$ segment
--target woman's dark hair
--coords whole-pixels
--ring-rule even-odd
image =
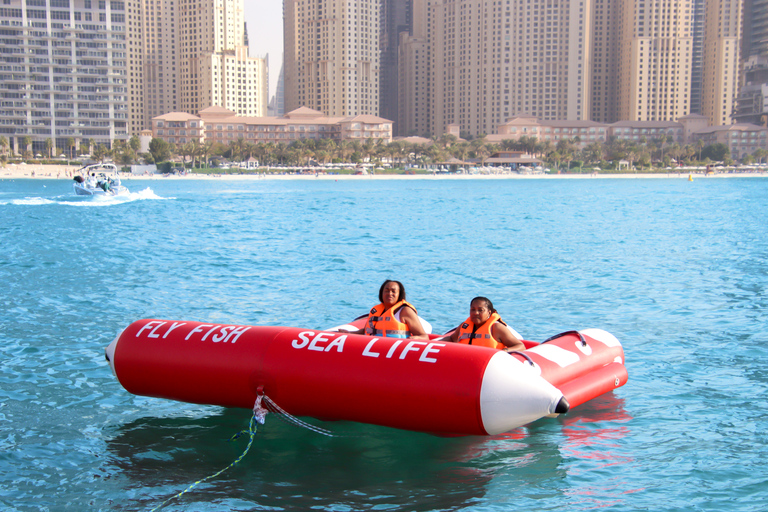
[[[394,280],[385,280],[383,284],[382,284],[380,288],[378,297],[380,302],[383,302],[383,293],[385,286],[389,283],[396,283],[399,287],[399,295],[397,301],[398,302],[402,301],[406,299],[406,292],[404,287],[402,283],[398,281]]]
[[[493,306],[492,302],[487,298],[485,297],[479,296],[474,298],[470,301],[470,305],[476,301],[484,301],[486,304],[487,309],[492,313],[496,313],[496,311]]]

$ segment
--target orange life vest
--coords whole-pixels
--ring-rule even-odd
[[[407,325],[399,320],[395,315],[402,307],[411,307],[416,312],[415,308],[406,301],[399,301],[386,311],[384,305],[380,304],[371,309],[365,328],[365,334],[371,336],[376,336],[396,338],[406,338],[410,337],[410,332]]]
[[[501,320],[500,316],[496,313],[492,313],[489,319],[484,323],[476,328],[470,318],[460,325],[458,342],[460,343],[491,348],[504,349],[505,345],[497,341],[492,335],[492,327],[497,321],[506,326],[507,324]]]

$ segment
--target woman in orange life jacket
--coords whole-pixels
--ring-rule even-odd
[[[427,339],[428,337],[418,317],[416,309],[412,305],[405,301],[406,293],[403,285],[398,281],[386,280],[379,289],[379,299],[381,303],[371,309],[368,318],[364,327],[357,331],[347,331],[343,330],[339,332],[349,332],[353,334],[362,334],[373,336],[403,338],[416,338]]]
[[[502,320],[494,308],[490,300],[484,297],[475,297],[470,304],[470,315],[468,319],[456,328],[446,340],[470,345],[501,349],[509,351],[518,351],[526,349],[521,340],[516,337]]]

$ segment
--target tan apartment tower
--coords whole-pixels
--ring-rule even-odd
[[[743,2],[735,0],[706,0],[705,5],[704,37],[702,57],[702,91],[701,114],[708,118],[710,125],[714,126],[731,124],[739,89],[740,67],[740,46],[742,35],[742,22]]]
[[[150,126],[151,118],[170,112],[181,111],[193,114],[213,105],[229,109],[242,115],[263,116],[267,114],[268,90],[268,74],[266,58],[250,58],[246,39],[244,13],[244,0],[129,0],[129,42],[130,100],[132,111],[132,131],[136,133]]]
[[[689,113],[690,107],[693,40],[693,26],[692,22],[693,0],[636,0],[626,2],[622,8],[618,50],[618,120],[657,121],[675,120]]]
[[[611,123],[619,121],[618,112],[618,69],[620,22],[623,2],[619,0],[593,0],[593,22],[592,63],[591,112],[590,120],[598,122]]]
[[[474,135],[495,133],[496,127],[515,115],[525,113],[544,119],[580,120],[590,118],[591,0],[536,1],[530,3],[526,0],[414,0],[414,45],[428,44],[429,65],[430,133],[435,136],[445,133],[449,125],[459,124],[462,132]],[[405,90],[416,95],[423,86],[414,82]],[[415,105],[414,97],[405,100]],[[426,12],[422,18],[416,14],[421,11]]]
[[[303,106],[322,112],[329,116],[379,115],[379,60],[380,2],[376,0],[284,0],[284,45],[285,111],[289,112]]]
[[[150,127],[149,120],[159,115],[180,110],[178,90],[179,67],[178,22],[177,2],[169,0],[127,0],[128,44],[128,69],[130,120],[130,134],[137,134]]]
[[[431,136],[431,127],[432,98],[430,93],[432,78],[431,71],[431,49],[429,44],[431,32],[428,15],[428,8],[437,0],[414,0],[412,7],[412,33],[401,32],[398,49],[398,114],[393,128],[395,133],[400,136]]]

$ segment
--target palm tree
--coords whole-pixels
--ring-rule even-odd
[[[568,162],[568,168],[570,171],[570,164],[577,150],[575,139],[569,139],[560,139],[557,144],[557,150],[560,154],[564,160]]]
[[[475,152],[475,156],[480,159],[482,166],[485,166],[486,159],[490,156],[491,152],[488,145],[484,144],[476,146]]]
[[[447,148],[454,145],[458,141],[457,137],[451,134],[445,134],[441,135],[438,139],[439,144],[444,148]]]
[[[74,158],[73,154],[73,150],[75,147],[75,139],[71,137],[67,139],[67,147],[69,151],[70,155],[69,158],[72,159]]]
[[[367,138],[361,146],[360,150],[362,154],[362,160],[370,162],[375,150],[376,141],[372,138]],[[376,140],[381,140],[380,138]]]
[[[398,141],[393,141],[386,145],[385,154],[389,155],[390,163],[395,168],[397,160],[401,152],[402,148],[402,144]]]
[[[581,151],[581,156],[583,160],[587,163],[591,164],[595,164],[600,163],[603,159],[603,146],[598,142],[593,142],[585,146]]]
[[[23,151],[22,149],[23,157],[23,158],[27,159],[31,157],[31,152],[30,148],[32,144],[32,139],[30,136],[26,136],[22,138]]]
[[[429,163],[433,163],[440,162],[446,160],[449,154],[447,150],[440,146],[436,144],[430,144],[427,148],[427,152]]]
[[[100,162],[104,163],[103,162],[106,158],[112,154],[112,152],[107,146],[103,144],[98,144],[94,149],[92,156]]]
[[[454,157],[463,162],[466,161],[467,157],[469,153],[470,147],[469,143],[465,142],[461,142],[452,145],[449,149],[450,154]]]
[[[555,146],[551,141],[547,140],[545,141],[540,141],[536,143],[535,148],[533,154],[535,156],[539,156],[544,155],[545,157],[551,153],[555,151]]]
[[[528,137],[526,141],[523,141],[523,139],[521,136],[521,144],[523,144],[522,149],[524,149],[527,153],[532,155],[535,154],[538,147],[538,141],[536,137]]]
[[[179,144],[178,148],[178,152],[182,159],[182,166],[186,165],[187,156],[191,158],[194,152],[194,148],[191,142]]]
[[[245,139],[242,137],[240,137],[236,140],[229,142],[229,157],[231,161],[235,161],[242,162],[244,158],[245,148]]]
[[[189,144],[190,155],[192,162],[192,167],[196,166],[198,162],[198,158],[200,155],[200,148],[201,146],[199,140],[194,137]]]
[[[657,144],[660,150],[660,159],[663,163],[664,157],[664,144],[667,142],[672,140],[672,137],[666,134],[667,133],[662,133],[657,139]]]
[[[348,154],[350,154],[352,149],[350,141],[346,140],[343,140],[338,143],[337,147],[337,151],[340,159],[342,163],[347,163]]]
[[[53,157],[52,156],[53,142],[51,138],[47,138],[45,141],[45,149],[49,159]]]
[[[8,151],[9,147],[9,140],[4,136],[0,136],[0,155],[5,156],[5,155]]]
[[[203,157],[206,168],[210,167],[209,166],[209,160],[208,158],[211,153],[213,148],[214,142],[210,140],[207,140],[201,145],[200,150],[200,156]]]
[[[703,139],[698,139],[695,144],[695,148],[697,149],[698,153],[698,160],[701,161],[701,154],[704,147],[705,147],[705,143]]]
[[[674,143],[669,146],[668,150],[668,154],[671,158],[675,160],[676,163],[679,164],[683,157],[685,152],[681,146],[677,143]]]

